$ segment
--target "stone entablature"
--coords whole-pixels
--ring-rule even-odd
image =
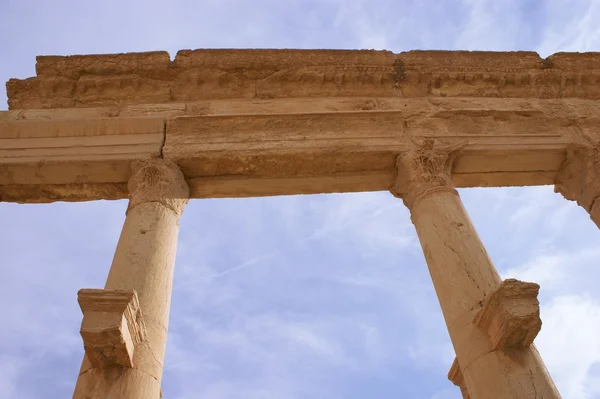
[[[383,51],[277,50],[183,50],[171,61],[166,52],[38,58],[37,77],[7,82],[10,111],[0,112],[0,201],[41,202],[130,198],[126,218],[104,289],[80,291],[79,300],[84,316],[81,331],[85,352],[73,398],[160,398],[179,219],[188,198],[227,197],[389,190],[409,208],[456,355],[448,376],[466,398],[561,398],[532,342],[541,328],[537,284],[510,279],[501,280],[464,207],[456,187],[554,184],[566,198],[579,202],[600,227],[599,191],[596,184],[600,117],[600,54],[556,54],[543,60],[531,51],[506,53],[418,51],[396,54]]]
[[[0,200],[20,202],[50,202],[58,200],[126,199],[131,161],[160,157],[176,162],[188,178],[192,198],[231,197],[387,190],[394,182],[396,156],[407,149],[414,138],[432,138],[450,145],[466,143],[453,168],[453,182],[458,187],[552,184],[566,156],[568,143],[599,140],[600,108],[595,100],[567,99],[465,98],[410,98],[324,97],[259,100],[211,100],[181,103],[129,105],[87,108],[31,109],[0,112]]]
[[[372,97],[502,97],[525,98],[573,98],[600,99],[600,53],[558,53],[544,59],[534,52],[409,51],[396,54],[388,51],[360,50],[211,50],[180,50],[172,61],[168,52],[156,52],[98,55],[58,56],[37,56],[36,77],[21,80],[13,78],[6,84],[10,109],[89,107],[108,105],[182,102],[215,99],[263,99],[301,97],[345,97],[349,96]]]
[[[553,184],[565,159],[568,144],[600,142],[597,128],[600,124],[600,53],[559,53],[544,59],[531,52],[412,51],[403,53],[363,50],[181,50],[172,62],[167,52],[132,53],[115,55],[43,56],[37,58],[37,77],[7,82],[10,111],[0,112],[0,201],[43,202],[126,198],[131,161],[162,157],[178,164],[188,180],[191,198],[234,197],[388,190],[394,181],[396,156],[408,149],[414,139],[432,138],[448,146],[465,144],[451,171],[455,187],[519,186]]]

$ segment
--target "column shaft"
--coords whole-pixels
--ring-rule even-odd
[[[189,195],[187,185],[178,168],[161,160],[155,160],[138,164],[129,185],[131,194],[128,211],[105,287],[106,290],[122,290],[133,289],[137,292],[147,338],[134,349],[133,368],[114,366],[102,368],[94,367],[85,355],[74,394],[74,399],[158,399],[161,395],[161,382],[167,335],[172,284],[180,215]]]
[[[500,285],[501,280],[484,246],[475,230],[450,177],[452,162],[459,149],[455,148],[434,148],[432,141],[426,141],[398,158],[398,177],[391,193],[402,198],[410,210],[412,221],[416,229],[464,379],[465,388],[472,399],[540,398],[553,399],[561,398],[533,345],[513,351],[494,350],[489,334],[474,324],[475,317],[482,308],[485,301]]]
[[[473,321],[484,301],[498,286],[501,280],[469,218],[457,193],[445,190],[432,192],[419,200],[411,210],[411,216],[420,240],[451,339],[461,366],[467,391],[472,399],[536,398],[555,399],[560,397],[534,346],[509,353],[494,350],[487,332],[475,326]]]

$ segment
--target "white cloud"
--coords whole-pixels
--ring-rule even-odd
[[[412,344],[408,346],[408,355],[416,367],[427,369],[440,369],[448,372],[456,355],[455,355],[453,346],[445,340],[440,339],[436,340],[431,336],[427,336],[422,339],[415,345]]]
[[[4,398],[17,397],[19,393],[19,390],[16,384],[17,377],[22,370],[24,365],[24,360],[17,357],[4,355],[0,355],[0,392]]]
[[[594,368],[600,367],[600,300],[589,295],[556,296],[542,307],[541,315],[543,322],[543,329],[535,342],[547,366],[553,373],[556,384],[564,397],[571,399],[587,399],[594,398],[600,395],[600,390],[596,379],[598,375],[594,375]]]
[[[59,397],[71,394],[83,353],[83,348],[79,330],[81,319],[81,312],[77,303],[77,291],[81,288],[101,288],[112,259],[112,254],[124,216],[124,202],[101,202],[96,203],[37,205],[3,204],[0,208],[0,217],[3,221],[0,237],[3,247],[1,265],[2,278],[0,282],[0,310],[3,315],[3,327],[0,331],[0,397],[36,398],[41,395]]]
[[[505,277],[515,277],[522,280],[535,282],[541,284],[541,316],[543,323],[542,329],[536,340],[536,344],[563,397],[575,399],[592,399],[600,395],[600,390],[595,381],[594,371],[600,366],[600,301],[597,291],[597,260],[600,255],[600,251],[592,241],[590,246],[583,246],[573,251],[557,251],[535,256],[521,265],[507,271]]]
[[[549,254],[537,256],[518,268],[510,269],[504,273],[505,278],[516,278],[523,281],[534,282],[541,285],[545,289],[555,289],[569,275],[565,275],[564,264],[566,257],[559,254]]]
[[[490,0],[462,0],[469,19],[458,33],[454,48],[468,50],[483,50],[506,51],[513,50],[519,46],[519,37],[527,27],[522,24],[520,16],[520,2],[516,0],[506,0],[502,1]]]
[[[541,55],[545,57],[557,52],[568,51],[582,52],[589,51],[600,51],[600,24],[597,23],[600,18],[600,3],[595,0],[586,1],[582,0],[547,0],[545,3],[545,14],[546,22],[543,26],[543,34],[541,43],[537,46],[537,50]]]

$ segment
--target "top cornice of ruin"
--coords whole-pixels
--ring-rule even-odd
[[[97,55],[53,56],[38,56],[36,66],[37,77],[8,80],[7,86],[9,109],[72,108],[154,103],[184,102],[215,99],[258,99],[304,97],[468,97],[569,98],[600,99],[600,53],[558,53],[544,59],[534,52],[410,51],[396,54],[388,51],[357,50],[238,50],[180,50],[173,61],[167,52],[155,52]]]

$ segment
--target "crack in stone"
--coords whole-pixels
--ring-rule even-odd
[[[128,369],[130,370],[134,370],[145,374],[149,376],[153,379],[158,383],[160,383],[159,382],[158,378],[157,378],[150,373],[147,372],[134,366],[135,367]],[[80,378],[85,375],[85,374],[95,370],[96,371],[104,371],[103,369],[91,367],[80,374],[79,375]],[[120,370],[122,371],[126,370],[122,367],[119,367]],[[123,375],[122,372],[119,378]]]
[[[532,385],[534,392],[534,399],[537,399],[538,397],[537,388],[536,390],[535,382],[533,374],[533,372],[530,368],[529,373],[530,379],[532,383]]]
[[[164,159],[164,150],[166,143],[167,122],[167,121],[166,117],[163,121],[163,129],[162,140],[159,152],[159,157]]]

